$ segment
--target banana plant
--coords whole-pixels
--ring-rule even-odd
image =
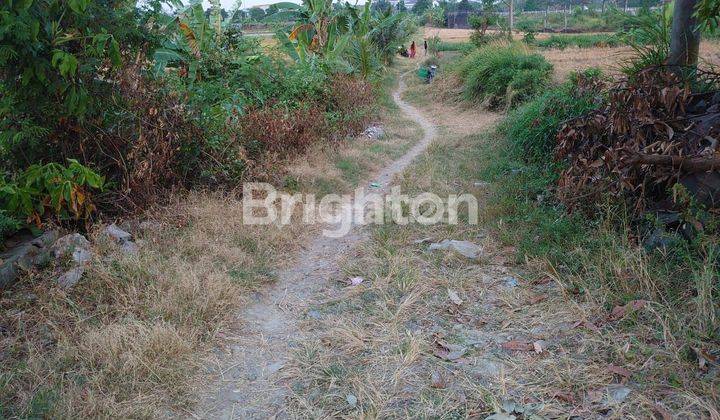
[[[166,40],[162,48],[157,49],[154,54],[155,68],[155,74],[160,75],[170,63],[177,64],[187,69],[187,75],[190,80],[196,80],[200,60],[206,52],[210,50],[219,32],[206,17],[201,3],[195,3],[179,14],[170,27],[176,27],[175,36]]]

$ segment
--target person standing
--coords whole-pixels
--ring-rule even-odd
[[[414,40],[411,44],[410,49],[410,58],[413,59],[415,58],[416,52],[416,45]]]

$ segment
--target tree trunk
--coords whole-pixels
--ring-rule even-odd
[[[670,47],[670,54],[668,60],[668,65],[676,67],[685,66],[696,66],[698,61],[700,41],[700,34],[697,21],[694,15],[695,10],[698,0],[676,0],[674,11],[671,34]]]
[[[544,16],[544,30],[546,31],[548,28],[548,16],[549,12],[550,2],[549,0],[546,0],[546,4]]]
[[[564,6],[564,30],[567,31],[568,27],[568,14],[569,6],[567,2],[566,2]]]
[[[626,12],[627,14],[628,10],[628,0],[625,0],[624,5],[624,12]]]
[[[601,13],[604,14],[605,12],[606,4],[606,0],[602,0],[601,7]]]

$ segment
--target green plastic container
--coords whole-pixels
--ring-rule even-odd
[[[429,70],[427,68],[421,67],[423,68],[419,68],[417,73],[420,78],[423,79],[427,79]]]

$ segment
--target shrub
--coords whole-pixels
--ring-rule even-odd
[[[322,102],[327,103],[326,114],[331,130],[336,138],[340,138],[356,134],[364,130],[376,113],[375,98],[373,86],[365,80],[347,75],[335,75],[330,82],[326,100]]]
[[[526,49],[517,44],[504,45],[500,44],[494,44],[479,49],[466,57],[459,66],[459,74],[464,84],[464,94],[467,99],[485,101],[489,108],[513,107],[539,92],[549,82],[553,67],[542,55],[528,53]]]
[[[306,149],[311,144],[321,140],[326,133],[327,126],[323,109],[316,105],[305,103],[293,109],[270,105],[260,108],[250,110],[240,121],[240,128],[243,138],[243,145],[247,158],[253,163],[258,163],[269,153],[282,158],[291,156]]]
[[[618,36],[607,34],[583,34],[579,35],[552,35],[548,38],[536,41],[536,45],[541,48],[556,49],[563,49],[574,46],[580,48],[591,48],[614,47],[621,45],[623,42]]]
[[[88,218],[95,210],[95,206],[91,197],[93,190],[101,190],[104,185],[104,180],[99,174],[71,159],[67,167],[53,162],[45,165],[32,165],[9,182],[0,179],[0,208],[5,209],[0,215],[5,229],[18,228],[17,224],[13,225],[12,220],[23,220],[41,227],[43,217],[48,213],[54,214],[60,220],[72,219],[76,220]]]
[[[536,97],[512,111],[500,125],[500,130],[508,139],[511,154],[527,162],[540,165],[545,164],[552,164],[557,134],[563,122],[571,118],[577,117],[596,108],[600,99],[599,92],[601,85],[599,71],[595,70],[588,70],[583,73],[573,75],[568,82]]]
[[[0,210],[0,250],[2,250],[2,246],[1,242],[16,232],[21,227],[21,223],[17,220],[7,215],[7,214],[4,210]]]

